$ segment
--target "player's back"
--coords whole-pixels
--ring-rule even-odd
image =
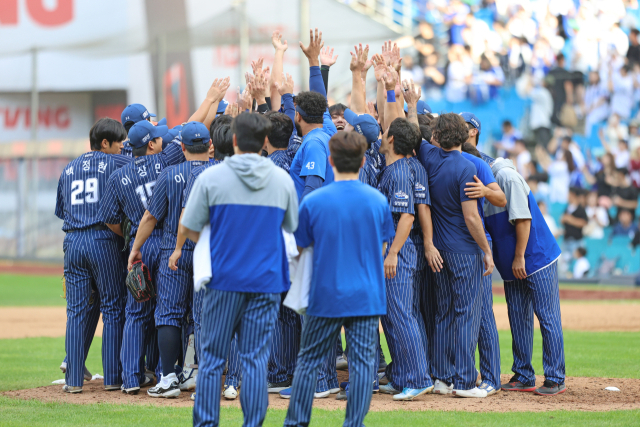
[[[210,167],[215,166],[223,162],[222,160],[217,160],[213,159],[200,166],[192,168],[183,191],[182,203],[181,207],[184,208],[186,205],[186,203],[197,178],[197,177]]]
[[[300,147],[297,151],[291,164],[290,171],[290,175],[293,180],[299,199],[301,199],[305,186],[305,177],[314,175],[323,177],[323,187],[334,181],[333,169],[328,160],[330,152],[328,143],[331,136],[321,128],[314,129],[305,136]]]
[[[57,193],[56,215],[63,220],[63,231],[78,230],[94,226],[102,223],[99,218],[99,213],[102,196],[111,175],[125,165],[132,162],[132,158],[116,154],[107,154],[100,151],[91,151],[80,156],[69,163],[62,172],[59,181]]]

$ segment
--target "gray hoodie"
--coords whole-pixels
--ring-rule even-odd
[[[530,188],[522,176],[517,171],[511,160],[502,158],[498,158],[491,166],[492,171],[499,186],[505,194],[508,204],[504,207],[496,207],[485,201],[484,210],[485,219],[486,218],[508,210],[509,220],[513,225],[516,219],[531,219],[531,213],[529,209],[529,203],[528,196],[530,192]]]

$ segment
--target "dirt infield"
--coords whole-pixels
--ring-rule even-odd
[[[0,263],[0,273],[20,275],[50,276],[48,275],[63,276],[63,264],[55,263],[50,264],[46,263],[16,261],[2,260]]]
[[[625,304],[581,303],[573,302],[561,304],[563,328],[567,330],[590,331],[640,331],[640,304],[635,303]],[[60,337],[65,335],[66,321],[66,309],[62,307],[0,307],[0,339],[11,338],[44,337]],[[498,330],[509,330],[509,326],[506,303],[494,304],[494,309]],[[97,337],[102,335],[102,322],[100,321],[96,333]],[[536,319],[536,327],[539,327]]]
[[[374,395],[371,404],[371,411],[388,411],[399,410],[422,411],[426,410],[484,412],[541,412],[555,410],[606,411],[640,408],[640,379],[618,379],[569,377],[566,382],[568,389],[564,394],[553,397],[536,396],[530,393],[502,392],[485,399],[462,399],[449,396],[429,395],[422,396],[411,402],[394,402],[390,395],[378,394]],[[103,390],[101,381],[85,382],[83,393],[76,395],[70,395],[61,391],[62,386],[55,385],[33,389],[5,392],[4,396],[22,399],[35,399],[46,402],[59,402],[84,404],[101,403],[154,405],[172,407],[189,407],[194,404],[189,398],[190,393],[183,392],[178,399],[154,399],[146,395],[146,389],[136,396],[129,396],[117,391],[109,392]],[[337,401],[332,394],[329,398],[314,400],[314,407],[328,410],[344,409],[347,402]],[[269,408],[286,409],[289,401],[280,398],[275,394],[269,394]],[[223,399],[220,405],[224,407],[240,407],[240,400],[228,401]],[[603,390],[611,385],[617,387],[622,391],[616,392]],[[339,372],[340,381],[347,380],[346,372]],[[507,382],[510,377],[503,374],[502,381]],[[544,378],[538,377],[537,381],[538,385],[542,384]]]
[[[640,300],[640,290],[635,289],[623,290],[607,290],[599,289],[595,290],[581,289],[572,289],[562,288],[559,290],[560,300],[623,300],[627,299],[636,300]],[[504,296],[504,287],[494,284],[493,289],[493,294],[497,296]]]

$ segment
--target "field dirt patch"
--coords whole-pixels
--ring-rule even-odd
[[[559,291],[560,300],[623,300],[628,299],[635,300],[640,299],[640,290],[635,289],[621,290],[608,290],[596,289],[592,290],[584,289],[573,289],[561,288]],[[504,287],[499,285],[497,287],[494,283],[493,290],[493,294],[497,296],[504,296]]]
[[[64,269],[63,264],[59,263],[47,263],[20,261],[2,260],[4,261],[0,261],[0,273],[20,275],[41,276],[50,276],[48,275],[62,276]]]
[[[581,331],[621,331],[636,332],[640,331],[640,304],[607,304],[570,302],[561,304],[563,329]],[[0,307],[0,339],[13,338],[42,337],[61,337],[65,335],[66,325],[66,307]],[[498,330],[510,330],[506,303],[496,303],[494,309]],[[100,321],[96,331],[96,336],[102,336],[102,321]],[[537,318],[534,325],[539,328]]]
[[[552,397],[535,396],[531,393],[501,392],[484,399],[465,399],[448,396],[424,395],[411,402],[394,402],[391,395],[379,394],[373,395],[370,411],[423,411],[427,410],[485,412],[540,412],[558,410],[603,411],[636,409],[640,408],[640,379],[620,379],[569,377],[566,382],[568,389],[564,394]],[[99,403],[151,405],[173,407],[191,407],[194,403],[189,399],[190,393],[183,392],[178,399],[157,399],[149,397],[144,389],[136,396],[126,395],[118,391],[112,392],[104,391],[102,381],[86,382],[82,393],[72,395],[62,392],[62,386],[58,385],[1,393],[5,396],[20,399],[34,399],[45,402],[57,402],[87,404]],[[314,400],[314,407],[328,410],[345,409],[346,402],[335,400],[335,394],[328,398]],[[277,394],[269,394],[269,408],[286,409],[290,400],[281,399]],[[221,407],[240,407],[239,399],[232,401],[221,399]],[[611,385],[622,390],[617,392],[603,390]],[[347,379],[345,371],[338,373],[341,381]],[[502,375],[502,382],[508,381],[510,376]],[[537,384],[541,385],[544,377],[537,377]]]

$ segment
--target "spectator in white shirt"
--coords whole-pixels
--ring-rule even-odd
[[[630,116],[633,103],[633,99],[634,85],[633,78],[629,72],[629,67],[625,65],[617,72],[613,71],[610,67],[609,77],[610,75],[609,86],[609,91],[612,93],[610,102],[611,112],[617,114],[623,120],[627,120]]]
[[[589,84],[586,90],[584,100],[584,112],[586,116],[585,121],[585,134],[588,138],[591,134],[593,126],[604,121],[608,117],[609,113],[608,97],[609,93],[605,85],[601,81],[598,72],[593,71],[589,73]]]
[[[515,140],[516,141],[513,153],[515,156],[515,162],[517,171],[526,179],[529,177],[529,163],[531,162],[532,158],[530,153],[527,149],[522,139]]]
[[[587,196],[587,205],[585,209],[588,217],[588,224],[583,230],[583,234],[587,237],[593,239],[604,239],[604,228],[608,226],[610,222],[607,210],[603,207],[598,205],[598,196],[596,191],[591,191]]]
[[[558,237],[561,233],[554,218],[548,213],[547,204],[543,201],[538,201],[537,203],[540,210],[546,223],[554,237]]]
[[[573,278],[578,279],[587,277],[588,273],[591,268],[590,264],[586,256],[587,252],[585,248],[579,246],[574,252],[575,262],[573,268]]]

